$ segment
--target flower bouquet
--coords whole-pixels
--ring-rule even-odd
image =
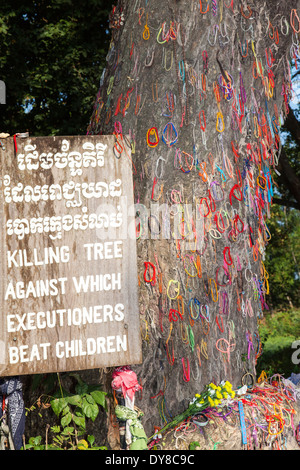
[[[159,438],[168,430],[176,427],[186,419],[193,416],[198,413],[208,408],[219,406],[222,402],[222,400],[226,399],[235,398],[235,391],[232,390],[232,386],[230,382],[226,381],[222,381],[218,387],[213,383],[211,383],[205,387],[204,391],[200,394],[196,394],[192,401],[184,412],[178,415],[170,422],[165,425],[159,432],[160,433],[153,435],[151,439],[155,438]]]

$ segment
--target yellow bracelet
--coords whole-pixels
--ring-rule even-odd
[[[157,42],[160,44],[164,44],[166,41],[167,40],[159,41],[159,37],[162,31],[162,28],[160,28],[160,29],[157,36]]]
[[[144,27],[143,35],[143,39],[145,40],[149,40],[150,36],[150,32],[147,22],[148,24],[148,15],[147,13],[146,19],[146,23]]]
[[[221,133],[222,132],[225,130],[225,126],[224,121],[223,114],[219,111],[217,114],[216,126],[216,130]],[[219,119],[221,119],[222,123],[222,128],[220,131],[219,126]]]
[[[210,278],[209,280],[211,292],[211,294],[213,302],[217,302],[218,300],[218,292],[217,285],[215,279]],[[215,286],[216,299],[214,296],[213,293],[212,285],[212,281],[214,282]]]
[[[170,300],[176,300],[178,298],[180,289],[180,285],[179,281],[175,280],[173,280],[171,279],[168,284],[167,291],[167,296],[168,296]],[[175,287],[175,292],[177,291],[177,295],[175,297],[171,297],[169,294],[169,290],[172,283],[177,283],[178,287],[177,289]]]

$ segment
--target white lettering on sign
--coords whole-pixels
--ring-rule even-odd
[[[22,363],[27,362],[46,360],[48,359],[48,350],[52,344],[49,343],[43,343],[38,345],[34,343],[30,349],[28,345],[23,345],[19,347],[9,347],[9,360],[10,364]]]
[[[68,246],[64,246],[60,247],[45,247],[42,252],[35,247],[30,255],[26,249],[21,250],[7,251],[7,265],[9,269],[13,267],[21,267],[40,266],[47,265],[55,263],[68,263],[70,260],[70,250]]]
[[[113,242],[109,242],[89,244],[85,244],[84,247],[87,251],[87,258],[89,261],[92,260],[120,258],[122,257],[122,241],[117,241]]]
[[[87,338],[85,345],[84,345],[82,340],[73,340],[64,342],[60,342],[56,343],[56,357],[62,358],[65,357],[72,357],[89,355],[109,353],[113,353],[123,351],[127,351],[127,335],[117,335],[119,336],[114,336],[91,338]]]
[[[26,299],[30,297],[39,298],[37,297],[52,296],[56,296],[59,294],[65,294],[67,278],[60,278],[58,279],[50,279],[34,281],[30,281],[27,283],[23,281],[15,282],[17,283],[10,282],[6,290],[5,299],[6,300],[10,298],[15,299]]]
[[[107,149],[107,145],[101,142],[93,143],[90,139],[82,144],[82,149],[80,148],[72,151],[70,144],[70,139],[62,139],[61,148],[54,152],[50,151],[39,151],[36,144],[25,144],[23,153],[19,153],[17,156],[17,161],[19,170],[23,171],[27,170],[30,171],[42,169],[50,170],[54,166],[61,170],[69,167],[71,176],[82,175],[83,169],[90,168],[103,167],[105,162],[105,153]]]
[[[124,305],[119,303],[114,306],[110,305],[101,305],[70,309],[60,309],[43,312],[32,312],[20,314],[11,314],[7,315],[7,332],[13,332],[40,329],[61,327],[68,326],[79,326],[89,324],[97,324],[111,322],[120,322],[124,320]]]
[[[54,353],[55,357],[59,359],[93,355],[110,354],[118,352],[126,352],[128,348],[128,342],[126,334],[122,335],[110,336],[104,337],[88,338],[84,341],[80,339],[75,339],[68,341],[59,341],[55,344],[53,353],[51,350],[51,343],[34,344],[30,347],[27,345],[9,347],[9,360],[10,364],[24,363],[36,361],[47,361],[52,354]]]
[[[96,292],[113,290],[121,290],[121,273],[112,273],[112,274],[80,276],[78,279],[74,277],[72,278],[77,293],[84,292]]]

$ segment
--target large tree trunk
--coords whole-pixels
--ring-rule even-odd
[[[235,387],[241,385],[245,373],[254,375],[259,343],[257,320],[268,306],[268,275],[263,264],[265,249],[269,236],[266,220],[269,215],[273,192],[271,169],[276,166],[279,143],[278,129],[285,119],[290,95],[290,47],[300,28],[298,17],[293,9],[297,8],[297,0],[242,2],[235,0],[170,0],[163,2],[156,0],[120,0],[111,17],[112,41],[88,133],[116,134],[116,139],[124,144],[125,135],[132,148],[131,164],[133,175],[137,217],[141,332],[143,339],[143,364],[133,366],[143,386],[142,400],[136,402],[145,413],[143,423],[148,434],[152,433],[154,425],[162,426],[165,419],[185,409],[195,393],[200,392],[205,384],[229,379]],[[128,158],[124,149],[120,158]]]

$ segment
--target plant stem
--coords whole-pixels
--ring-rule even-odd
[[[63,392],[60,378],[60,374],[57,372],[57,376],[60,390],[61,394],[62,399],[64,396],[63,397]]]

